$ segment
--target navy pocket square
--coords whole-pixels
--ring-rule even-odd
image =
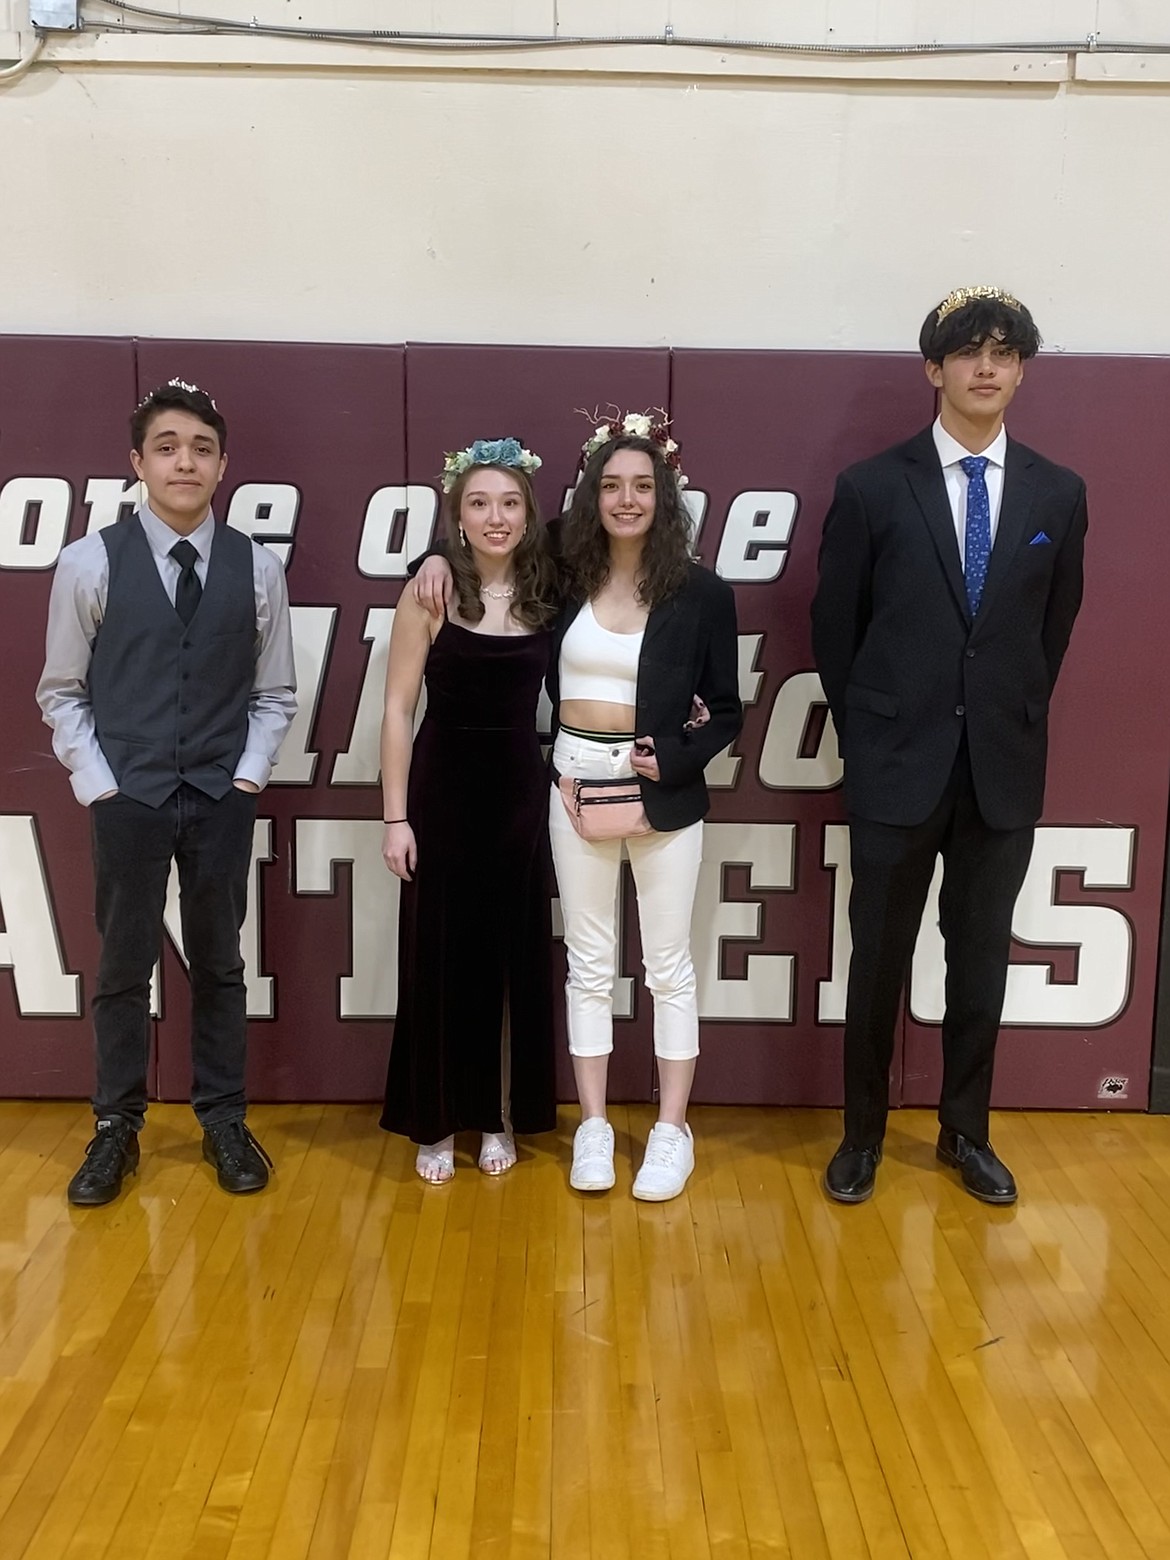
[[[1051,539],[1044,531],[1040,531],[1033,537],[1029,543],[1030,546],[1043,545],[1051,545]]]

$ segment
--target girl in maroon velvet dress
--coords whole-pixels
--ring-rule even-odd
[[[416,1170],[428,1182],[446,1182],[454,1173],[454,1133],[465,1129],[480,1132],[479,1166],[488,1174],[502,1174],[517,1161],[513,1132],[542,1132],[555,1126],[553,996],[547,815],[547,773],[536,734],[536,703],[548,666],[556,586],[528,474],[540,463],[514,439],[478,442],[447,458],[444,474],[445,519],[456,589],[449,613],[436,621],[406,592],[399,599],[391,640],[382,739],[385,862],[402,880],[399,921],[399,1000],[381,1124],[417,1142]],[[424,678],[427,686],[427,712],[412,743],[413,720]]]

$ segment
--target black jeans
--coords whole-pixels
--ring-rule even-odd
[[[849,910],[853,947],[848,984],[845,1035],[845,1137],[858,1147],[878,1145],[884,1136],[896,1019],[937,857],[945,864],[938,916],[946,950],[945,1013],[942,1025],[943,1077],[938,1115],[942,1125],[976,1142],[986,1144],[995,1049],[1006,985],[1013,910],[1031,856],[1034,829],[994,830],[986,826],[978,807],[965,742],[942,798],[933,813],[920,825],[901,827],[850,817],[852,887]]]
[[[181,923],[191,987],[192,1106],[204,1126],[245,1115],[246,996],[239,934],[246,910],[256,795],[233,787],[218,801],[183,783],[162,806],[154,809],[121,793],[92,805],[91,818],[96,890],[96,922],[103,943],[92,1010],[95,1033],[97,1084],[93,1105],[97,1117],[121,1116],[140,1131],[147,1107],[147,1072],[150,1044],[149,988],[152,971],[160,953],[167,882],[172,857],[179,869]]]

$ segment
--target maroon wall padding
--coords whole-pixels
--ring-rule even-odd
[[[0,813],[34,816],[47,888],[58,929],[64,968],[81,976],[78,992],[83,1011],[91,993],[98,948],[94,924],[88,816],[72,799],[67,776],[52,754],[50,730],[42,723],[34,695],[44,660],[44,629],[53,569],[0,569]],[[86,479],[128,475],[128,418],[136,401],[133,343],[123,340],[9,337],[0,342],[0,486],[12,476],[66,478],[73,494],[66,540],[76,540],[86,532]],[[19,1016],[12,972],[0,970],[0,1094],[86,1096],[92,1088],[92,1043],[88,1018]],[[4,910],[10,921],[28,911],[18,883],[5,886]],[[31,515],[25,521],[25,538],[30,540],[35,524]]]
[[[742,985],[749,957],[791,955],[795,965],[791,1020],[705,1019],[695,1098],[710,1101],[828,1104],[840,1101],[840,1023],[817,1021],[818,985],[831,975],[834,877],[822,862],[825,830],[841,826],[841,790],[770,786],[761,776],[761,752],[784,683],[812,670],[808,622],[820,528],[837,470],[912,434],[933,416],[933,398],[916,357],[878,354],[100,341],[0,338],[0,483],[37,474],[67,478],[74,492],[68,539],[84,534],[86,479],[128,477],[126,416],[142,392],[174,375],[206,385],[230,419],[230,463],[216,511],[223,517],[242,483],[293,484],[300,498],[287,580],[297,607],[337,610],[307,745],[317,757],[312,781],[274,783],[261,799],[260,816],[272,820],[274,859],[261,866],[261,973],[275,978],[276,1013],[251,1023],[250,1089],[257,1099],[377,1099],[393,1027],[388,1018],[341,1016],[339,985],[351,973],[353,922],[350,867],[338,864],[327,888],[304,891],[303,826],[322,820],[378,820],[381,792],[372,779],[333,784],[334,764],[348,749],[372,651],[364,636],[368,610],[394,606],[402,580],[357,566],[364,515],[377,489],[434,483],[443,452],[480,436],[519,435],[546,460],[535,485],[547,514],[559,509],[588,426],[574,407],[669,408],[694,491],[708,496],[698,549],[713,567],[737,495],[795,493],[798,505],[781,573],[773,581],[736,583],[741,635],[760,635],[758,688],[735,752],[741,761],[734,786],[713,790],[711,823],[754,827],[753,839],[795,827],[793,888],[750,887],[745,849],[722,869],[721,900],[760,907],[758,932],[732,931],[719,949],[719,977]],[[1146,1102],[1170,764],[1170,692],[1162,647],[1168,547],[1156,418],[1170,391],[1168,360],[1046,357],[1031,366],[1010,417],[1011,433],[1083,472],[1091,486],[1087,600],[1054,706],[1047,825],[1137,829],[1132,889],[1101,889],[1062,875],[1060,902],[1114,907],[1129,919],[1135,949],[1128,1006],[1100,1027],[1006,1028],[997,1085],[998,1104],[1142,1107]],[[86,816],[73,800],[34,703],[51,573],[0,564],[5,676],[0,681],[0,817],[34,815],[66,971],[78,972],[87,1002],[96,962]],[[88,1019],[19,1015],[11,971],[0,969],[0,1094],[85,1096],[92,1084]],[[158,1033],[160,1095],[183,1099],[189,1088],[185,977],[168,943]],[[891,1098],[923,1104],[938,1095],[938,1026],[908,1019],[901,1032]],[[634,1019],[619,1022],[613,1093],[643,1099],[653,1088],[649,1002],[639,991]],[[1019,945],[1012,958],[1051,967],[1054,982],[1077,979],[1072,950]],[[627,881],[623,972],[639,970],[632,890]],[[6,916],[20,915],[22,883],[2,882]],[[468,892],[483,896],[490,936],[490,886],[469,872]],[[801,752],[815,750],[820,726],[814,712]],[[1125,1080],[1103,1096],[1104,1078]]]
[[[150,341],[137,344],[140,394],[176,375],[208,388],[229,419],[229,469],[220,492],[228,496],[246,481],[295,483],[302,497],[287,577],[293,603],[339,608],[313,730],[312,749],[319,754],[313,785],[274,785],[267,790],[259,812],[274,819],[274,860],[263,867],[263,971],[277,976],[275,1018],[251,1022],[248,1085],[255,1097],[274,1099],[364,1099],[382,1094],[391,1026],[383,1019],[338,1019],[337,988],[350,963],[349,867],[337,868],[337,893],[317,895],[293,894],[294,818],[378,817],[381,799],[375,786],[330,786],[334,754],[346,749],[369,651],[361,636],[367,607],[394,604],[399,582],[363,578],[356,566],[359,537],[368,499],[378,487],[401,482],[405,459],[404,349],[396,347]],[[163,982],[169,997],[158,1029],[161,1097],[184,1099],[190,1088],[186,993],[178,959],[168,944]]]
[[[722,953],[728,975],[741,974],[744,952],[796,956],[793,1023],[704,1023],[694,1098],[708,1102],[748,1103],[762,1100],[819,1106],[839,1102],[841,1087],[841,1028],[816,1021],[817,983],[830,975],[833,880],[821,863],[823,824],[843,818],[840,787],[827,791],[772,790],[758,778],[761,747],[779,686],[793,674],[813,670],[808,606],[815,586],[821,526],[839,469],[894,444],[933,417],[933,396],[918,359],[891,355],[677,350],[673,355],[672,410],[691,484],[710,496],[700,541],[701,559],[714,568],[728,508],[738,494],[753,490],[792,491],[800,503],[784,568],[774,582],[737,586],[738,632],[764,635],[756,665],[765,675],[735,751],[744,756],[735,790],[713,793],[712,821],[788,822],[796,826],[796,888],[761,894],[748,889],[742,870],[727,896],[764,900],[763,936],[758,943],[728,943]]]

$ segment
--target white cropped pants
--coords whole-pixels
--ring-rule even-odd
[[[622,857],[628,855],[635,882],[646,983],[654,1000],[654,1049],[660,1059],[687,1060],[699,1053],[696,980],[691,952],[691,920],[702,854],[702,821],[676,831],[655,832],[622,840],[587,842],[575,832],[556,787],[550,794],[550,834],[563,916],[568,962],[566,991],[569,1050],[575,1056],[609,1055],[613,1048],[613,987],[617,971],[617,911]],[[630,740],[599,742],[559,732],[552,759],[559,774],[586,779],[624,778],[632,775]]]

